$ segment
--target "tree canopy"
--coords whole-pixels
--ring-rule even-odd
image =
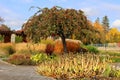
[[[86,29],[86,30],[90,28],[88,25],[89,25],[88,21],[85,15],[84,16],[84,12],[80,10],[70,9],[65,9],[58,7],[54,7],[50,9],[46,8],[41,9],[30,18],[27,22],[28,23],[25,23],[23,27],[25,31],[25,33],[29,36],[27,37],[32,38],[32,34],[35,33],[36,33],[43,36],[43,34],[44,34],[44,36],[44,37],[47,36],[51,35],[53,33],[58,34],[56,35],[63,36],[61,35],[61,31],[63,32],[65,37],[70,37],[73,33],[80,33],[82,29]],[[31,31],[32,33],[30,34],[29,32]],[[47,34],[45,34],[43,33],[47,32],[45,33]],[[79,34],[75,35],[77,36]]]
[[[33,16],[29,18],[27,22],[23,25],[23,29],[29,40],[31,40],[35,42],[40,41],[40,38],[45,38],[53,34],[58,36],[61,37],[64,47],[64,49],[66,44],[65,42],[65,38],[72,38],[73,34],[75,37],[75,39],[79,39],[80,40],[85,44],[95,43],[93,42],[97,39],[95,39],[96,33],[98,33],[98,31],[94,28],[92,24],[87,18],[84,14],[85,13],[81,10],[69,9],[64,9],[60,7],[56,6],[53,7],[49,9],[50,8],[42,8],[44,9],[39,8],[39,9]]]

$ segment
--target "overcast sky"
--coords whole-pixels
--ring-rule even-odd
[[[98,16],[102,21],[102,17],[106,15],[108,16],[110,24],[111,27],[115,27],[119,28],[120,31],[120,0],[0,0],[0,16],[5,20],[4,24],[8,25],[12,30],[14,29],[16,30],[21,29],[22,24],[31,16],[38,10],[36,9],[29,10],[31,6],[37,6],[42,8],[46,7],[50,8],[54,6],[61,6],[63,8],[73,8],[78,10],[79,9],[83,10],[85,13],[85,14],[89,20],[94,21],[95,21]]]

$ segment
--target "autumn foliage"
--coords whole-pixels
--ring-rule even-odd
[[[66,40],[67,48],[68,52],[79,52],[81,50],[82,52],[80,45],[80,43],[78,42],[76,42],[72,40]],[[58,40],[55,42],[54,54],[55,53],[59,54],[63,53],[63,46],[62,41]]]
[[[54,45],[49,43],[49,44],[46,45],[46,47],[45,52],[48,54],[46,55],[51,55],[53,53],[54,49]]]
[[[106,40],[110,43],[111,43],[118,42],[116,43],[120,42],[120,33],[118,29],[116,28],[111,28],[107,34],[106,35]]]

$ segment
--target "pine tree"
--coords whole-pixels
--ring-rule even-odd
[[[95,21],[96,23],[100,23],[100,20],[98,16],[97,19]]]
[[[109,20],[107,16],[104,16],[102,21],[102,25],[104,29],[104,30],[106,34],[109,30]]]

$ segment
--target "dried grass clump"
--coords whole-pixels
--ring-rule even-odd
[[[16,49],[15,48],[15,44],[9,43],[0,43],[0,50],[2,53],[3,54],[9,55],[15,53]]]
[[[16,46],[16,51],[27,50],[36,51],[45,52],[46,46],[46,44],[39,43],[39,44],[26,43],[17,43]]]
[[[17,43],[15,44],[16,48],[16,51],[27,50],[28,48],[27,47],[27,43]]]
[[[103,57],[99,55],[85,54],[86,55],[80,54],[82,55],[78,54],[66,54],[68,55],[64,55],[59,58],[59,60],[47,61],[41,63],[37,68],[37,72],[41,75],[52,77],[60,80],[70,80],[74,78],[74,79],[76,78],[80,79],[81,78],[85,78],[83,77],[90,78],[96,76],[103,76],[101,75],[105,72],[108,65],[107,60],[107,58],[103,58]]]
[[[7,61],[12,64],[19,65],[30,65],[31,63],[31,59],[30,61],[31,54],[28,54],[24,53],[26,54],[22,53],[16,53],[12,55],[8,58],[8,60]]]

